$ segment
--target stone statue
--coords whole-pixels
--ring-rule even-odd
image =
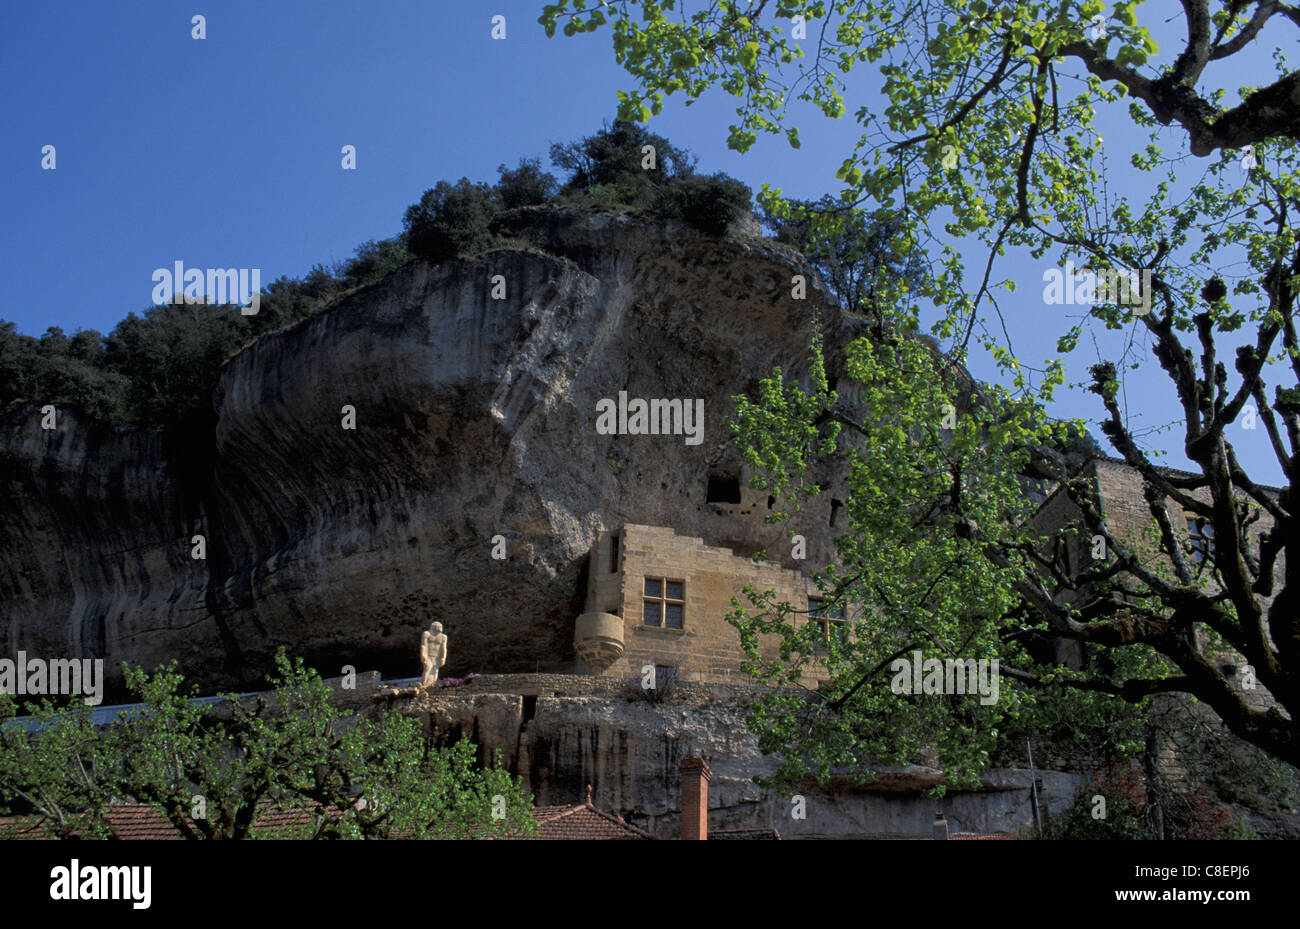
[[[438,679],[440,667],[445,664],[447,653],[447,637],[443,634],[441,622],[433,622],[430,628],[422,634],[421,649],[421,657],[423,669],[422,687],[429,687],[436,683]]]

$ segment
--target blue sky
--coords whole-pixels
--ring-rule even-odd
[[[149,306],[153,270],[179,260],[192,267],[258,267],[264,283],[349,256],[358,243],[400,232],[402,211],[439,179],[495,180],[497,164],[546,155],[550,145],[588,135],[614,114],[615,92],[631,82],[613,60],[609,32],[548,40],[536,22],[542,0],[452,4],[393,0],[298,3],[234,2],[94,4],[53,1],[0,11],[0,115],[8,142],[0,152],[1,256],[6,283],[0,315],[33,336],[53,325],[107,331],[126,314]],[[716,92],[689,109],[673,98],[649,128],[698,154],[703,171],[727,171],[757,189],[766,180],[792,196],[813,197],[838,188],[833,174],[859,134],[850,118],[835,123],[809,110],[795,111],[803,146],[796,151],[774,136],[741,157],[724,146],[733,99]],[[1065,320],[1044,318],[1041,264],[1012,256],[1009,269],[1021,287],[1001,300],[1022,356],[1035,363],[1047,356]],[[1169,421],[1178,414],[1167,382],[1153,364],[1130,383],[1130,396],[1147,426]],[[1264,481],[1279,478],[1263,429],[1234,437],[1243,460]],[[1078,391],[1063,396],[1056,415],[1096,417],[1095,399]],[[340,148],[356,145],[358,171],[340,169]],[[56,145],[57,171],[40,170],[41,147]],[[1074,381],[1097,356],[1089,347],[1069,369]],[[491,39],[491,16],[506,15],[507,40]],[[192,40],[190,16],[206,16],[207,39]],[[984,359],[971,363],[977,377],[995,375]]]

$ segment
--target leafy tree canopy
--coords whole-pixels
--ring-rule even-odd
[[[1108,7],[1099,0],[815,0],[607,3],[566,0],[544,5],[540,19],[549,34],[611,30],[615,55],[634,83],[619,95],[621,117],[645,122],[675,93],[692,102],[716,86],[739,99],[727,144],[744,152],[766,133],[799,145],[796,100],[835,120],[851,114],[846,94],[878,85],[881,99],[851,110],[862,132],[839,166],[843,204],[897,218],[900,254],[925,253],[930,267],[917,293],[940,311],[933,332],[959,362],[975,340],[1000,365],[1013,392],[1049,403],[1064,380],[1063,360],[1087,331],[1122,330],[1131,335],[1122,357],[1095,365],[1091,385],[1111,448],[1142,476],[1149,523],[1141,538],[1119,538],[1085,482],[1074,481],[1032,430],[1016,439],[1051,468],[1081,515],[1067,533],[1103,541],[1107,559],[1087,567],[1028,563],[1026,550],[981,519],[963,524],[993,567],[1016,566],[1017,606],[1054,635],[1114,655],[1068,686],[1137,703],[1169,690],[1203,699],[1236,735],[1293,764],[1300,762],[1300,528],[1295,525],[1297,448],[1300,444],[1300,346],[1295,317],[1300,254],[1297,96],[1300,76],[1284,53],[1300,24],[1295,8],[1268,0],[1185,0],[1167,28],[1165,5],[1124,0]],[[1086,298],[1073,319],[1060,310],[1058,354],[1036,369],[1013,352],[1000,301],[1016,288],[999,263],[1011,249],[1056,269],[1071,263],[1098,273],[1132,272],[1150,303],[1140,307],[1117,286]],[[1119,398],[1127,369],[1156,362],[1182,412],[1175,431],[1195,472],[1185,477],[1158,468]],[[1267,445],[1285,479],[1279,492],[1247,474],[1233,444],[1244,437]],[[1240,656],[1277,704],[1257,701],[1213,657],[1225,650]],[[1197,562],[1185,521],[1200,520],[1213,530],[1214,552]],[[1063,678],[1052,669],[1013,667],[1028,687],[1056,686]],[[778,218],[792,215],[777,188],[766,187],[760,198]],[[900,380],[895,405],[905,409],[916,384]],[[1155,36],[1174,33],[1174,52],[1162,55]],[[1102,115],[1122,128],[1102,138]],[[958,525],[938,525],[930,545]],[[958,510],[981,504],[962,492]]]
[[[140,712],[125,712],[109,725],[97,728],[81,700],[64,707],[42,700],[32,730],[9,724],[16,708],[11,695],[0,695],[0,809],[39,816],[58,836],[115,837],[107,809],[115,799],[148,804],[160,810],[183,837],[190,839],[234,839],[264,837],[329,838],[468,838],[525,835],[535,830],[530,798],[501,766],[479,767],[474,746],[462,740],[446,748],[433,747],[423,738],[418,721],[392,711],[376,719],[358,718],[332,704],[332,688],[300,660],[289,660],[281,649],[276,660],[278,675],[268,679],[273,689],[250,708],[232,694],[214,708],[194,701],[173,665],[150,674],[127,667],[127,683],[144,704]],[[268,836],[256,816],[269,806],[302,811],[311,825],[286,835]]]

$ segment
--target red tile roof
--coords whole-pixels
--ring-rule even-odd
[[[586,802],[576,805],[558,805],[533,808],[532,812],[538,823],[538,830],[529,838],[564,840],[638,840],[651,838],[646,832],[628,824],[619,817],[596,809],[587,795]],[[160,809],[143,804],[114,804],[105,815],[118,838],[134,840],[180,840],[183,836],[168,820]],[[267,805],[258,813],[254,828],[260,833],[289,838],[304,837],[311,832],[312,819],[306,810]],[[48,822],[34,816],[0,817],[0,839],[55,839],[56,835]]]
[[[106,812],[105,817],[118,839],[129,840],[183,840],[182,834],[168,819],[161,809],[144,804],[113,804]],[[288,830],[286,837],[304,837],[303,832],[312,829],[312,819],[304,809],[289,809],[266,805],[259,813],[253,826],[256,830],[277,837],[282,834],[281,830]],[[53,839],[57,837],[49,822],[34,816],[0,817],[0,839]]]
[[[533,812],[538,822],[538,829],[529,839],[576,840],[643,840],[651,838],[648,833],[627,823],[620,817],[601,811],[593,806],[589,796],[584,803],[574,806],[550,806],[534,808]]]

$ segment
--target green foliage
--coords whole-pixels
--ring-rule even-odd
[[[474,746],[464,740],[446,748],[431,747],[422,736],[418,721],[390,711],[377,719],[359,718],[332,705],[331,688],[299,660],[291,661],[280,651],[271,693],[249,708],[231,694],[214,707],[193,701],[174,665],[149,674],[127,667],[126,684],[144,703],[144,711],[125,715],[96,731],[84,706],[64,709],[43,704],[34,732],[0,725],[0,806],[40,816],[62,835],[110,836],[111,827],[104,815],[110,796],[145,803],[158,808],[184,837],[194,839],[268,837],[255,820],[268,806],[305,811],[312,825],[287,833],[298,838],[465,838],[524,835],[534,830],[530,799],[502,766],[479,767]],[[12,700],[0,698],[0,724],[13,715]],[[197,796],[203,798],[204,816],[195,816]]]
[[[1224,840],[1236,841],[1251,840],[1257,840],[1261,837],[1246,821],[1244,816],[1238,815],[1231,820],[1219,837]]]
[[[89,838],[107,838],[112,833],[102,814],[115,794],[116,781],[110,774],[114,759],[106,743],[100,738],[91,719],[91,711],[81,699],[75,699],[65,708],[43,699],[32,712],[36,730],[29,735],[26,729],[9,724],[18,713],[14,696],[0,693],[0,812],[31,812],[41,817],[58,838],[79,835]]]
[[[38,340],[16,332],[12,323],[0,321],[0,408],[19,402],[73,408],[95,421],[129,421],[154,426],[195,425],[211,416],[212,392],[224,363],[245,345],[263,333],[277,330],[315,313],[352,283],[318,265],[300,281],[282,278],[264,288],[258,315],[243,317],[238,307],[200,303],[155,305],[140,315],[130,312],[106,337],[92,330],[77,331],[70,339],[54,326]],[[369,243],[357,251],[361,261],[374,260],[370,272],[399,260],[399,251],[382,243]],[[361,251],[373,245],[382,255]],[[356,283],[360,283],[360,266],[355,264]]]
[[[1152,725],[1158,731],[1162,746],[1167,746],[1175,752],[1182,775],[1180,779],[1188,792],[1205,789],[1224,802],[1236,804],[1264,813],[1288,813],[1300,805],[1300,771],[1231,733],[1203,705],[1180,700],[1169,702],[1152,714]]]
[[[30,398],[51,398],[42,402],[68,403],[77,406],[96,418],[110,418],[121,408],[128,388],[128,380],[118,372],[103,369],[103,338],[94,330],[80,330],[70,340],[56,327],[52,327],[38,340],[17,333],[12,323],[0,321],[0,409],[13,402]]]
[[[521,159],[517,168],[509,169],[503,164],[498,167],[499,180],[496,185],[497,194],[502,208],[506,209],[545,204],[553,200],[560,188],[554,176],[542,170],[539,159]]]
[[[500,208],[493,188],[484,183],[474,183],[463,177],[453,185],[442,180],[425,192],[419,201],[408,208],[404,218],[406,243],[413,255],[436,262],[449,260],[489,248],[493,241],[489,228],[490,220]]]
[[[864,337],[848,345],[845,374],[860,386],[861,420],[848,419],[828,383],[819,339],[814,339],[808,383],[791,382],[778,371],[760,384],[758,400],[735,396],[737,419],[731,425],[757,488],[779,496],[797,511],[803,499],[821,492],[807,472],[823,456],[840,456],[848,461],[847,531],[836,540],[838,560],[815,578],[827,602],[863,613],[849,640],[823,643],[819,629],[770,592],[747,590],[752,610],[739,607],[728,617],[740,633],[749,671],[764,683],[788,688],[819,667],[831,676],[811,698],[789,689],[769,692],[755,701],[750,722],[764,751],[781,753],[786,759],[777,779],[791,782],[809,773],[823,779],[840,770],[870,780],[881,765],[910,763],[933,746],[950,787],[976,783],[1003,728],[1034,708],[1033,696],[1003,675],[996,704],[984,705],[974,696],[912,695],[892,692],[891,661],[920,651],[925,659],[994,659],[1023,665],[1029,656],[1003,622],[1017,601],[1015,565],[991,565],[983,552],[990,543],[1012,547],[1036,541],[1027,521],[1028,507],[1017,480],[1026,445],[1042,435],[1033,406],[994,388],[975,398],[964,395],[961,371],[918,339],[897,338],[878,344]],[[759,637],[777,636],[780,656],[764,658]],[[977,525],[986,535],[978,540],[970,530]],[[907,322],[894,317],[891,329]],[[791,518],[783,509],[773,519]]]
[[[906,303],[910,292],[919,288],[924,280],[925,268],[919,252],[907,250],[896,238],[904,233],[903,224],[888,210],[874,216],[841,204],[828,194],[817,201],[783,200],[768,191],[760,198],[764,209],[764,222],[775,230],[777,239],[802,251],[839,299],[843,308],[860,313],[874,313],[875,307],[895,307]]]
[[[1144,803],[1142,786],[1136,778],[1127,772],[1104,778],[1081,789],[1071,807],[1063,816],[1047,819],[1043,826],[1042,838],[1050,840],[1142,840],[1152,838],[1143,815]],[[1098,796],[1104,801],[1104,818],[1093,815],[1103,809],[1095,801]],[[1027,831],[1025,838],[1037,838],[1037,831]]]
[[[753,191],[740,181],[720,172],[708,176],[694,175],[676,179],[662,192],[658,211],[660,215],[680,218],[706,235],[720,237],[726,234],[729,225],[750,209]]]
[[[1300,341],[1295,321],[1300,279],[1300,141],[1290,105],[1298,78],[1283,40],[1298,25],[1282,4],[1182,3],[1181,47],[1161,57],[1151,29],[1165,24],[1161,5],[1091,0],[940,0],[922,5],[889,0],[803,0],[747,10],[729,0],[654,0],[590,10],[586,0],[546,2],[539,18],[548,35],[610,30],[615,57],[636,86],[618,93],[620,119],[646,121],[675,93],[693,103],[715,86],[735,96],[737,120],[727,130],[728,145],[744,153],[765,133],[800,144],[791,119],[810,104],[831,120],[848,115],[845,88],[878,87],[883,100],[851,111],[860,130],[837,170],[844,207],[897,218],[903,254],[924,250],[931,267],[916,293],[940,310],[931,331],[959,361],[976,345],[991,356],[1011,390],[1047,403],[1064,381],[1064,358],[1100,329],[1126,331],[1120,357],[1093,370],[1104,435],[1142,475],[1154,532],[1140,547],[1107,537],[1110,562],[1101,578],[1062,578],[1056,564],[1021,576],[1022,608],[1052,622],[1055,632],[1101,653],[1091,673],[1071,682],[1138,703],[1152,692],[1180,688],[1211,703],[1234,733],[1292,764],[1300,764],[1294,661],[1283,643],[1300,635],[1294,580],[1275,581],[1271,569],[1300,558],[1293,486],[1300,439]],[[1048,324],[1058,327],[1057,356],[1031,366],[1016,356],[998,299],[1017,285],[1000,270],[1010,252],[1046,265],[1149,275],[1147,293],[1129,306],[1112,290],[1081,302],[1073,319],[1044,291]],[[1176,429],[1196,476],[1173,485],[1159,473],[1137,409],[1124,400],[1124,372],[1155,360],[1180,408]],[[1279,709],[1259,708],[1186,642],[1194,635],[1248,658]],[[1192,571],[1184,562],[1185,534],[1164,509],[1168,503],[1211,524],[1217,554]],[[1287,485],[1276,495],[1243,470],[1237,440],[1271,452]],[[1089,536],[1109,531],[1081,485],[1067,485]],[[806,20],[805,42],[792,34],[795,15]],[[996,543],[994,565],[1016,553]],[[1267,67],[1271,83],[1243,85]],[[781,191],[765,188],[760,200],[776,203]]]
[[[367,286],[381,280],[390,273],[406,264],[414,257],[401,237],[391,239],[366,241],[356,248],[353,258],[343,263],[335,272],[347,288]]]
[[[655,202],[657,190],[666,186],[673,179],[694,174],[695,158],[666,139],[632,122],[617,119],[614,124],[576,142],[552,145],[550,153],[552,164],[571,173],[564,187],[565,192],[585,191],[596,185],[608,185],[618,190],[622,202],[632,207],[649,208]],[[646,146],[653,149],[653,167],[646,167],[648,154]]]
[[[1064,815],[1046,818],[1041,838],[1051,840],[1149,840],[1157,837],[1152,830],[1149,806],[1151,798],[1141,780],[1130,771],[1117,770],[1082,787],[1069,810]],[[1158,797],[1165,824],[1165,838],[1172,840],[1237,840],[1259,838],[1252,828],[1241,818],[1215,802],[1202,790],[1171,790]],[[1036,830],[1023,830],[1023,838],[1038,838]]]
[[[658,218],[683,220],[707,235],[722,237],[731,223],[751,208],[752,192],[745,184],[721,172],[706,176],[695,174],[695,157],[637,124],[618,119],[613,125],[575,143],[552,145],[551,156],[554,165],[571,173],[560,194],[559,201],[609,211],[619,210]]]

